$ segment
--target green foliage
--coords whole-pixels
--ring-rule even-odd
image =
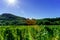
[[[10,28],[7,28],[4,33],[4,39],[7,40],[14,40],[13,34],[12,34],[11,30],[8,29]]]
[[[60,40],[60,25],[55,25],[45,26],[41,25],[41,26],[34,25],[32,26],[1,26],[0,29],[0,40]]]

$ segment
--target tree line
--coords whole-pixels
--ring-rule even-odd
[[[52,17],[52,19],[48,18],[46,19],[32,19],[20,20],[0,20],[0,25],[60,25],[60,18],[56,19],[58,18],[53,19]]]
[[[60,18],[46,18],[44,19],[37,19],[37,20],[36,24],[41,25],[60,25]]]

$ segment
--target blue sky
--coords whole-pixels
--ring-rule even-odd
[[[15,6],[11,5],[8,6],[9,3],[5,3],[7,2],[4,0],[0,0],[0,14],[5,13],[11,13],[18,16],[29,18],[49,18],[60,17],[60,0],[17,0],[17,4],[13,5]]]

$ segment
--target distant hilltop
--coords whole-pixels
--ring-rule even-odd
[[[2,19],[7,20],[13,20],[20,19],[24,19],[25,21],[25,18],[23,17],[16,16],[12,14],[8,13],[4,13],[0,15],[0,20],[4,20]]]
[[[26,23],[22,21],[27,19],[26,18],[13,15],[13,14],[8,13],[4,13],[0,15],[0,25],[15,25],[24,24]]]

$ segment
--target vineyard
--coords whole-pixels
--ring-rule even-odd
[[[0,40],[60,40],[60,25],[52,25],[48,26],[42,25],[44,26],[40,25],[41,26],[35,25],[31,25],[33,26],[0,26]]]

